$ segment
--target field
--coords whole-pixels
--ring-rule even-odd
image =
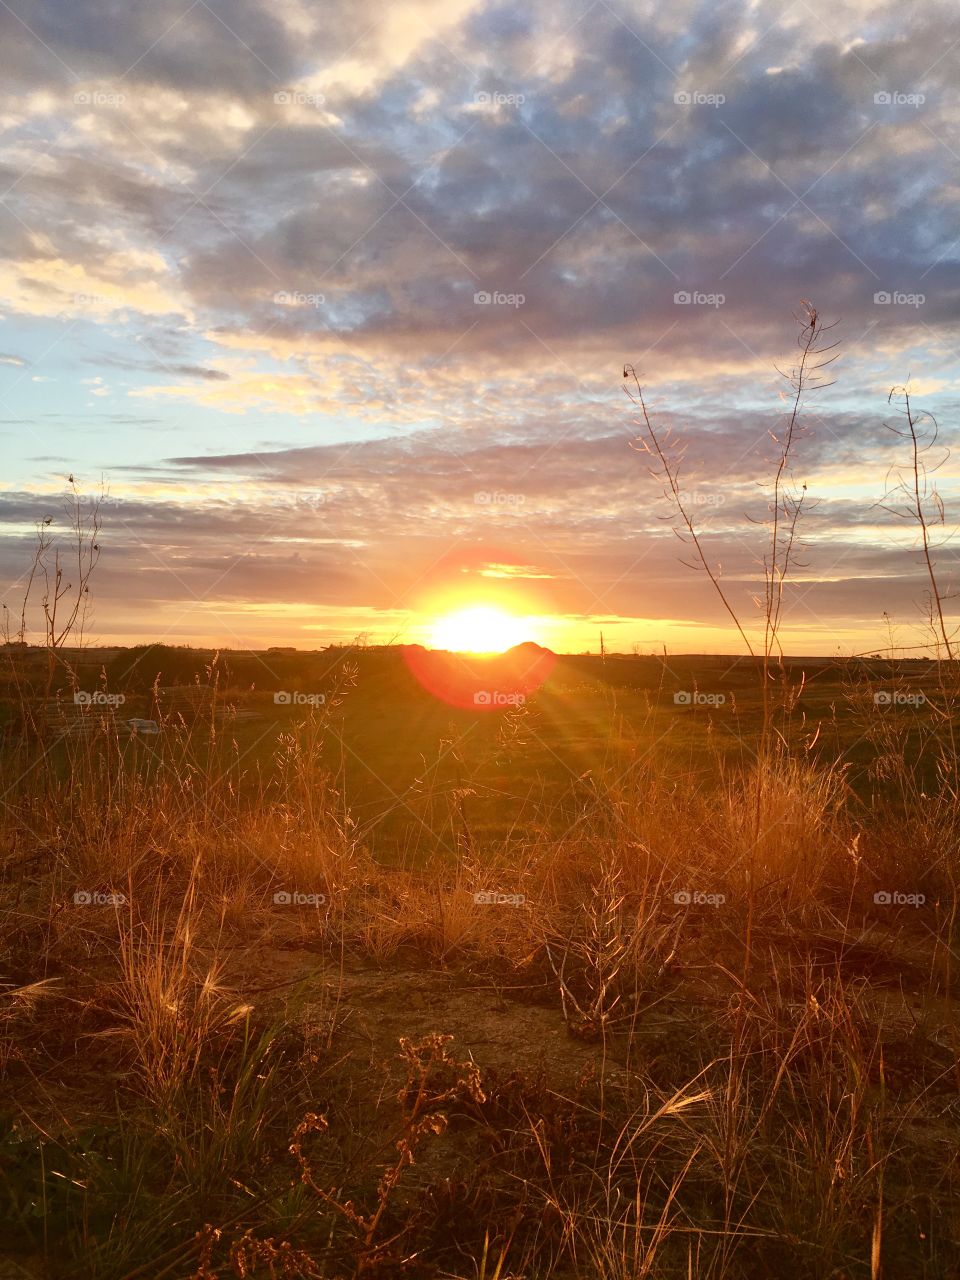
[[[960,1275],[960,1039],[956,1018],[960,836],[954,676],[951,662],[817,659],[778,663],[766,713],[757,664],[743,659],[623,655],[562,657],[514,698],[486,695],[521,688],[505,660],[455,659],[456,706],[422,687],[422,654],[375,648],[217,654],[171,649],[47,651],[9,646],[3,661],[3,826],[0,1167],[1,1275],[106,1280],[252,1276],[647,1277],[955,1277]]]

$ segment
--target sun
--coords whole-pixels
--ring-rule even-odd
[[[434,625],[430,637],[430,648],[471,653],[500,653],[531,638],[524,620],[491,606],[475,606],[462,609],[439,618]]]

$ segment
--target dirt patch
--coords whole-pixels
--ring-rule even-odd
[[[227,980],[242,998],[255,1001],[259,987],[264,1014],[283,1013],[308,1028],[321,1028],[336,1019],[338,1046],[367,1065],[395,1058],[400,1037],[416,1040],[434,1031],[453,1036],[458,1057],[473,1059],[483,1070],[545,1072],[555,1087],[574,1081],[602,1061],[602,1046],[578,1041],[569,1034],[559,1003],[553,1008],[510,1000],[495,985],[463,972],[398,969],[382,970],[355,963],[343,966],[300,951],[263,947],[242,952],[230,966]],[[622,1071],[615,1064],[607,1064],[607,1071]]]

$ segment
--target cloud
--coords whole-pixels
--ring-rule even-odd
[[[425,595],[467,582],[538,591],[552,611],[577,615],[614,607],[621,616],[722,621],[722,608],[701,577],[683,566],[686,553],[673,536],[670,508],[624,433],[564,438],[545,448],[535,429],[523,440],[491,432],[463,450],[438,429],[403,438],[265,452],[177,457],[142,480],[138,469],[114,491],[105,509],[104,541],[139,600],[151,594],[256,602],[262,595],[288,605],[335,600],[342,607],[419,608]],[[803,529],[806,544],[794,596],[799,612],[851,619],[922,599],[923,580],[908,535],[878,503],[897,442],[853,414],[802,441],[798,461],[827,476],[848,463],[875,476],[875,487],[864,499],[811,494]],[[731,452],[745,425],[740,419],[688,429],[682,488],[713,563],[722,564],[728,591],[746,616],[753,616],[752,597],[759,588],[768,500],[755,481],[770,471],[769,420],[758,414],[749,426],[756,439],[749,459],[738,460]],[[33,494],[8,504],[5,517],[14,525],[39,516],[43,503]]]
[[[135,250],[100,254],[94,271],[80,261],[70,262],[59,256],[37,237],[34,241],[35,256],[14,262],[0,262],[0,292],[9,308],[20,314],[103,320],[123,312],[151,316],[188,313],[188,307],[165,285],[166,267],[160,256]]]
[[[728,4],[719,23],[706,7],[691,6],[692,36],[643,6],[598,11],[569,42],[542,8],[521,25],[473,4],[409,3],[368,25],[334,5],[326,23],[312,22],[294,5],[274,14],[249,2],[228,13],[197,7],[165,34],[143,16],[105,44],[112,51],[101,77],[123,79],[124,102],[86,111],[86,133],[63,102],[68,138],[50,151],[40,173],[11,156],[23,198],[96,174],[78,190],[93,227],[119,223],[144,237],[143,263],[132,246],[88,280],[90,236],[63,220],[39,260],[27,258],[6,286],[18,309],[71,314],[70,297],[89,294],[104,315],[121,308],[203,315],[256,350],[272,339],[302,342],[322,357],[339,342],[356,355],[391,350],[429,365],[457,339],[454,360],[463,365],[480,355],[526,366],[552,352],[567,362],[654,343],[670,377],[697,378],[708,368],[750,368],[778,293],[788,307],[802,291],[828,296],[855,340],[869,326],[904,335],[956,323],[960,278],[948,257],[922,310],[874,308],[876,288],[918,291],[920,276],[950,244],[955,201],[949,186],[935,181],[955,126],[937,90],[947,85],[947,66],[933,67],[941,10],[929,8],[906,43],[889,15],[872,42],[851,43],[857,11],[845,9],[814,37],[784,17],[759,35],[749,6]],[[58,56],[84,74],[113,14],[99,5],[81,22],[36,28]],[[289,114],[272,101],[276,84],[339,85],[334,126],[317,110]],[[908,213],[890,151],[913,155],[925,196],[921,218]],[[675,292],[700,289],[726,295],[721,315],[675,306]],[[272,297],[281,289],[325,294],[323,305],[278,316]],[[877,106],[873,96],[886,84],[925,94],[924,110]],[[525,295],[522,308],[476,308],[476,289]],[[674,102],[680,84],[687,95],[724,96],[719,107]],[[327,32],[355,39],[325,65]],[[160,235],[172,253],[159,265],[150,247]],[[205,49],[211,54],[212,78],[193,74]],[[477,115],[477,94],[508,100]],[[175,260],[175,289],[159,284]],[[429,88],[431,111],[414,110]],[[241,57],[245,74],[227,75]]]
[[[665,509],[627,441],[638,432],[618,388],[623,363],[635,363],[658,419],[688,441],[683,476],[743,601],[756,585],[756,550],[745,515],[762,519],[777,395],[787,386],[772,368],[796,363],[796,307],[808,296],[833,320],[843,353],[838,388],[812,401],[797,466],[826,497],[810,518],[818,581],[809,595],[831,609],[871,608],[916,586],[908,561],[884,571],[872,555],[884,534],[870,508],[898,446],[880,427],[887,390],[908,376],[938,412],[960,406],[954,356],[960,310],[951,8],[933,0],[904,21],[901,5],[812,0],[802,13],[784,3],[620,0],[592,8],[537,0],[522,9],[470,0],[405,0],[397,5],[217,0],[176,11],[97,0],[80,7],[38,0],[22,16],[2,11],[0,303],[14,324],[42,324],[84,364],[129,370],[128,414],[96,419],[111,428],[138,424],[137,402],[178,439],[168,458],[124,452],[116,473],[165,486],[162,503],[131,496],[152,549],[198,585],[216,579],[215,540],[260,533],[270,552],[243,555],[228,576],[245,600],[273,588],[284,600],[320,599],[309,575],[320,570],[348,604],[390,609],[376,578],[407,580],[452,541],[492,542],[486,572],[548,584],[566,608],[591,618],[608,607],[673,617],[715,608],[677,569]],[[257,451],[250,428],[269,414],[279,437],[337,443]],[[237,449],[202,444],[205,426],[229,418]],[[342,540],[368,568],[330,563],[325,537]],[[316,512],[294,504],[311,490],[323,490]],[[36,370],[68,387],[71,370]],[[124,575],[144,547],[127,544]]]

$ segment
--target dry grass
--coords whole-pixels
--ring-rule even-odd
[[[295,740],[281,745],[279,782],[245,790],[224,763],[134,776],[120,753],[87,741],[71,782],[54,776],[13,796],[14,852],[8,862],[2,926],[11,982],[0,1012],[1,1060],[10,1096],[0,1189],[26,1274],[93,1277],[275,1275],[614,1276],[949,1275],[958,1240],[953,1139],[960,1079],[949,950],[954,944],[952,904],[881,914],[872,895],[893,861],[870,862],[883,837],[854,813],[841,770],[781,756],[747,774],[670,780],[647,767],[562,838],[519,841],[431,868],[385,871],[356,839],[333,786]],[[905,813],[894,881],[909,890],[944,817]],[[381,1011],[356,985],[381,969],[422,974],[422,985]],[[552,1046],[522,1042],[525,1009],[564,1033]],[[326,900],[293,910],[273,902],[278,889],[311,890]],[[76,888],[124,895],[116,905],[74,905]],[[674,901],[696,890],[724,897],[720,904]],[[743,969],[747,918],[753,919],[752,964]],[[762,836],[753,828],[755,795],[761,795]],[[435,1038],[456,1025],[463,1044]]]

